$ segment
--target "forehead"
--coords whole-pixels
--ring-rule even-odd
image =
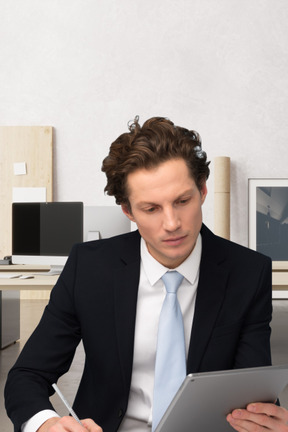
[[[130,173],[127,177],[127,190],[129,199],[135,200],[142,199],[148,200],[150,202],[156,199],[160,199],[165,196],[179,196],[187,190],[196,188],[196,184],[191,176],[186,163],[183,159],[173,159],[162,163],[150,169],[142,168]]]

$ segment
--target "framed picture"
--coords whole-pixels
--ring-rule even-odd
[[[288,269],[288,179],[248,179],[249,191],[249,247],[271,257],[273,262],[282,262],[282,267]]]

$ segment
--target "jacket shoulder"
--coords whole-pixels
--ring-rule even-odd
[[[137,259],[140,255],[140,235],[138,231],[134,231],[109,238],[90,241],[78,244],[73,247],[71,252],[70,257],[78,256],[78,259],[85,259],[89,261],[94,261],[94,265],[98,259],[100,263],[106,260],[112,263],[120,257],[125,261],[129,261]]]
[[[243,262],[258,262],[267,263],[271,266],[271,258],[261,253],[244,246],[236,243],[230,240],[225,239],[212,233],[204,224],[201,230],[203,250],[207,255],[212,257],[216,254],[219,259],[235,260]]]

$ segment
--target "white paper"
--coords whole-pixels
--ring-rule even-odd
[[[46,202],[46,188],[44,187],[14,187],[13,190],[12,201],[15,202]]]
[[[20,163],[15,163],[13,164],[14,168],[14,175],[25,175],[27,174],[26,163],[27,162],[18,162]]]

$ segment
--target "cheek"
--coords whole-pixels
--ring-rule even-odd
[[[140,221],[139,219],[137,222],[138,229],[143,238],[148,239],[154,238],[159,232],[159,228],[156,221],[153,217],[153,221],[152,222],[152,218],[147,221],[147,217],[146,220]]]
[[[149,236],[153,236],[153,232],[154,230],[153,225],[151,226],[150,224],[144,223],[146,224],[142,223],[144,224],[138,224],[138,227],[139,231],[144,233],[148,235]]]
[[[199,223],[202,223],[202,212],[201,207],[196,209],[195,209],[188,214],[186,214],[182,221],[183,228],[184,228],[184,224],[186,228],[195,228],[195,224],[197,224],[197,228]]]

